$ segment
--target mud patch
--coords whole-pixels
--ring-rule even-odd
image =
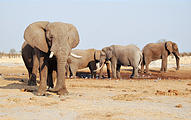
[[[179,104],[174,107],[178,108],[182,108],[183,107],[182,104]]]
[[[178,90],[174,90],[162,91],[158,90],[155,92],[155,95],[159,96],[157,95],[168,96],[182,96],[190,94],[191,93],[187,93],[179,92]]]
[[[114,96],[110,97],[114,100],[118,100],[127,101],[142,100],[146,100],[148,99],[140,96],[142,95],[135,94],[137,95],[131,94],[122,94]]]

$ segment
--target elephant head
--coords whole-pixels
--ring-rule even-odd
[[[165,44],[165,48],[166,48],[169,54],[171,54],[171,53],[175,56],[176,60],[177,70],[180,68],[179,63],[180,58],[178,57],[180,56],[177,44],[171,41],[167,41]]]
[[[111,59],[113,55],[113,49],[111,45],[110,47],[106,47],[101,50],[100,55],[100,68],[97,69],[96,71],[97,71],[103,68],[105,63],[105,62]]]
[[[76,28],[71,24],[64,23],[60,22],[56,22],[50,23],[46,21],[39,21],[41,22],[36,22],[29,25],[26,29],[24,33],[24,38],[30,46],[31,45],[34,49],[35,47],[37,48],[45,53],[51,53],[50,57],[52,57],[54,53],[57,59],[57,65],[58,79],[57,83],[55,87],[52,91],[57,91],[62,88],[65,87],[65,81],[64,83],[65,75],[65,68],[64,70],[67,60],[67,58],[70,53],[72,48],[74,48],[78,45],[79,41],[79,36]]]
[[[101,50],[95,50],[94,54],[94,58],[96,61],[100,61],[100,56]]]

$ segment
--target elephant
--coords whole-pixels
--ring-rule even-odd
[[[66,89],[65,80],[65,66],[67,62],[68,56],[70,55],[72,48],[74,48],[78,45],[80,40],[78,32],[75,26],[71,24],[60,22],[53,22],[51,23],[47,21],[38,21],[40,22],[35,22],[31,24],[25,29],[24,34],[24,38],[27,43],[33,48],[34,48],[33,61],[32,75],[30,76],[36,75],[38,68],[40,69],[40,84],[37,93],[37,95],[44,95],[46,92],[47,79],[48,67],[48,60],[54,56],[56,58],[57,70],[57,81],[56,86],[52,89],[48,90],[52,92],[57,92],[57,94],[62,95],[67,94],[68,90]],[[29,77],[32,79],[35,77]]]
[[[102,68],[105,61],[111,61],[112,77],[115,79],[119,78],[120,80],[120,68],[122,65],[125,66],[131,66],[133,67],[133,71],[131,77],[131,78],[135,78],[138,77],[138,67],[141,63],[142,59],[142,53],[139,48],[132,44],[130,45],[123,46],[121,45],[112,45],[108,47],[104,47],[101,51],[100,59],[100,63],[101,67],[96,70],[98,70]]]
[[[71,76],[70,75],[69,73],[71,72],[73,76],[71,77],[75,78],[76,77],[76,73],[78,69],[82,69],[88,67],[89,67],[91,73],[91,77],[94,78],[96,78],[96,74],[95,70],[97,69],[96,62],[97,64],[100,60],[100,52],[102,51],[94,49],[79,50],[81,49],[79,49],[72,50],[72,53],[78,55],[78,56],[82,56],[83,57],[79,59],[74,57],[70,55],[68,59],[68,63],[69,69],[67,71],[67,77]],[[110,67],[111,66],[107,65],[108,78],[110,78]],[[99,77],[101,77],[103,69],[102,71],[101,69]]]
[[[179,65],[180,58],[178,57],[180,56],[177,44],[171,41],[165,41],[167,42],[155,43],[150,43],[145,46],[142,51],[143,55],[143,60],[141,66],[141,71],[143,74],[144,70],[144,65],[146,65],[146,69],[145,72],[148,73],[149,69],[149,65],[151,61],[156,61],[154,60],[162,59],[161,70],[159,71],[164,72],[168,71],[167,70],[167,58],[171,53],[175,56],[176,60],[176,62],[177,68],[175,69],[179,70],[180,66]]]
[[[29,77],[28,85],[30,86],[34,86],[38,85],[36,83],[36,76],[37,76],[35,72],[35,76],[33,73],[32,75],[33,63],[34,48],[33,48],[28,44],[27,43],[25,40],[24,43],[22,45],[21,52],[22,58],[27,69]],[[47,84],[49,88],[53,88],[54,84],[53,83],[54,80],[52,79],[55,78],[55,74],[54,76],[53,71],[56,71],[57,67],[56,59],[54,56],[52,59],[51,57],[48,61],[48,71]],[[37,69],[39,69],[39,65],[34,65],[38,67]]]

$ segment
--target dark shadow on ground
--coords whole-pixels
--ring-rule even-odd
[[[25,78],[12,77],[4,77],[5,80],[9,81],[13,81],[26,82],[29,80]]]

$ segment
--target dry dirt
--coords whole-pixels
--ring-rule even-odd
[[[1,60],[0,63],[0,120],[47,120],[51,119],[56,120],[124,120],[191,120],[191,64],[181,64],[180,70],[176,71],[174,67],[169,68],[167,73],[159,73],[160,67],[151,67],[151,71],[150,74],[141,74],[142,78],[138,79],[130,79],[131,69],[129,68],[122,68],[121,73],[122,79],[118,80],[102,79],[85,79],[79,78],[66,80],[66,84],[70,95],[63,96],[59,96],[49,92],[47,96],[36,96],[35,94],[38,87],[31,87],[27,86],[28,75],[26,69],[23,64],[21,58],[18,58],[18,61],[15,59],[5,61]],[[87,70],[81,70],[81,74],[86,74]]]

